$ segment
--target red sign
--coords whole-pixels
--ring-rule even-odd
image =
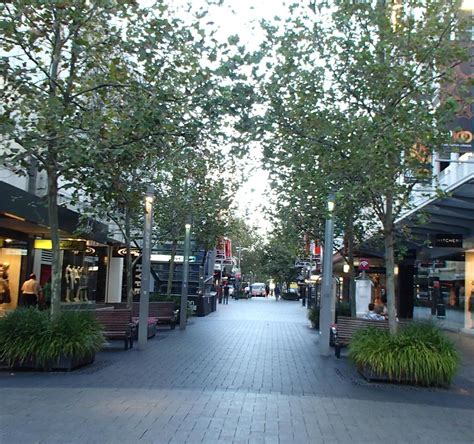
[[[360,259],[359,264],[359,270],[361,271],[365,271],[369,270],[370,266],[369,261],[368,259]]]

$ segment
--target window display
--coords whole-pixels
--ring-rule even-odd
[[[1,263],[0,266],[0,304],[7,303],[9,304],[11,301],[10,289],[9,280],[9,275],[8,273],[10,265],[9,263]]]
[[[22,259],[27,254],[27,250],[23,248],[0,248],[0,310],[9,310],[17,308],[19,294]]]
[[[99,257],[88,252],[70,251],[64,251],[63,266],[63,277],[62,300],[67,303],[85,303],[94,302],[97,289],[97,278]]]

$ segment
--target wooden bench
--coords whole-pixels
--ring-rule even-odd
[[[341,348],[349,345],[352,338],[357,331],[368,328],[376,328],[385,331],[389,330],[388,320],[373,320],[358,318],[339,316],[337,320],[335,342],[335,356],[340,359]],[[403,327],[411,324],[412,320],[399,320],[397,325]]]
[[[165,301],[161,302],[149,302],[149,311],[148,315],[149,319],[151,318],[156,319],[156,324],[169,324],[171,329],[175,329],[176,321],[175,301]],[[133,317],[139,317],[139,303],[135,302],[133,305],[132,314]]]
[[[166,301],[164,302],[150,302],[149,307],[149,316],[157,319],[157,324],[169,324],[171,329],[175,329],[177,319],[174,301]]]
[[[133,348],[133,344],[134,328],[131,322],[131,310],[127,309],[113,309],[111,310],[100,310],[95,312],[97,321],[102,325],[104,330],[103,332],[105,337],[112,340],[124,340],[124,347],[126,351],[129,348]]]

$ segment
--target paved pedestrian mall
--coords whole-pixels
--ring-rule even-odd
[[[122,342],[100,353],[92,366],[70,373],[0,372],[0,443],[205,443],[221,442],[246,443],[474,443],[474,340],[465,338],[458,341],[468,356],[452,389],[428,389],[368,383],[361,379],[346,359],[320,358],[318,347],[318,334],[309,328],[305,309],[300,302],[255,298],[251,300],[230,301],[228,305],[218,305],[218,311],[204,318],[193,318],[185,331],[162,329],[144,351],[122,351]]]

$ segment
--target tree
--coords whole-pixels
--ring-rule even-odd
[[[294,46],[302,49],[307,57],[299,58],[301,51],[295,54],[284,54],[294,65],[286,77],[296,76],[299,70],[320,72],[315,86],[301,91],[293,91],[289,82],[285,94],[288,99],[297,99],[302,111],[288,132],[314,129],[313,111],[323,117],[328,98],[347,116],[346,135],[341,134],[339,139],[347,148],[347,162],[343,162],[340,156],[326,155],[327,145],[324,136],[327,128],[335,128],[320,120],[316,159],[325,163],[323,173],[344,168],[350,177],[363,178],[362,186],[368,198],[363,209],[367,216],[377,221],[384,237],[385,261],[390,333],[396,332],[396,321],[394,279],[394,257],[395,219],[409,207],[410,196],[416,184],[424,180],[430,180],[429,154],[441,148],[448,140],[446,121],[453,108],[452,101],[446,101],[439,106],[432,104],[440,82],[448,81],[452,68],[466,58],[465,51],[451,40],[451,36],[463,29],[455,4],[435,0],[394,4],[382,1],[352,2],[338,1],[335,8],[327,9],[321,4],[317,15],[294,10],[294,15],[288,20],[294,25],[289,37],[296,42]],[[273,36],[279,35],[272,29]]]
[[[0,94],[3,106],[0,130],[8,142],[2,156],[4,162],[28,169],[32,162],[47,173],[48,183],[47,197],[52,246],[52,314],[56,316],[60,308],[60,286],[61,280],[58,211],[58,195],[61,181],[69,178],[79,159],[86,161],[83,157],[91,141],[91,135],[99,132],[101,125],[101,114],[95,106],[94,98],[103,91],[125,87],[120,76],[111,69],[109,56],[120,43],[123,21],[130,17],[135,9],[135,2],[101,0],[90,2],[83,0],[46,2],[18,0],[12,3],[4,3],[1,8],[2,27],[0,33],[0,41],[7,54],[2,58],[1,67],[5,85]]]
[[[285,223],[277,227],[270,235],[268,240],[263,247],[262,264],[263,269],[266,274],[277,281],[280,285],[284,282],[289,289],[289,284],[297,279],[298,270],[295,267],[295,261],[297,257],[301,256],[302,248],[302,243],[301,238],[298,232],[294,230],[291,224]]]
[[[286,221],[290,219],[302,238],[308,236],[316,240],[323,240],[326,215],[326,200],[331,191],[337,191],[336,206],[336,240],[344,236],[347,242],[338,242],[335,246],[343,255],[349,265],[351,307],[355,316],[354,244],[363,215],[364,202],[368,199],[364,184],[365,179],[363,168],[357,169],[359,150],[363,148],[363,124],[358,125],[354,118],[338,108],[331,90],[327,86],[325,77],[313,47],[308,41],[311,37],[310,29],[295,26],[293,17],[279,34],[270,23],[265,25],[269,37],[263,48],[273,56],[272,70],[262,88],[262,99],[266,105],[266,110],[260,130],[263,134],[261,138],[264,147],[265,167],[271,171],[272,184],[278,195],[277,204],[278,218]],[[333,245],[326,250],[332,254]]]

